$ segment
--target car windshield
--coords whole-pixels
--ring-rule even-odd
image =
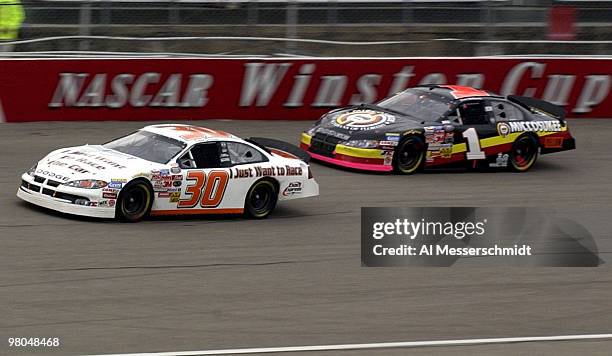
[[[436,121],[448,111],[451,107],[452,101],[448,98],[438,94],[417,89],[410,89],[383,100],[376,104],[377,106],[401,113],[413,117],[426,121]]]
[[[160,135],[145,131],[138,131],[131,134],[104,144],[103,147],[140,158],[149,161],[163,164],[168,162],[175,156],[185,148],[186,144],[174,139]]]

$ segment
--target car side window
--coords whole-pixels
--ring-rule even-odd
[[[180,167],[185,169],[196,168],[202,169],[207,168],[217,168],[221,167],[219,151],[219,145],[216,143],[195,144],[189,151],[179,158],[178,162]]]
[[[235,165],[255,163],[267,161],[267,159],[260,151],[253,147],[249,145],[243,143],[237,142],[225,142],[224,145],[226,147],[229,158],[232,164]]]
[[[480,125],[489,124],[489,117],[485,109],[484,101],[480,100],[478,101],[469,101],[459,104],[459,109],[464,126],[465,125]]]
[[[491,101],[491,105],[494,117],[496,121],[518,121],[523,120],[523,114],[519,108],[512,104],[507,102],[501,101]]]

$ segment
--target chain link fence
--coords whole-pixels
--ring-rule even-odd
[[[229,56],[234,55],[268,56],[273,55],[328,56],[442,56],[566,54],[591,55],[612,55],[612,2],[510,1],[376,1],[276,1],[272,0],[230,1],[81,1],[23,0],[26,17],[12,55],[82,55],[86,54],[209,55]],[[556,20],[554,13],[557,8],[572,10]],[[565,31],[560,40],[555,31]]]

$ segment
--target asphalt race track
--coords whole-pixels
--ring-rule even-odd
[[[101,143],[140,127],[144,123],[41,123],[0,125],[0,309],[0,355],[128,353],[333,344],[612,333],[612,209],[612,120],[569,121],[579,149],[542,157],[529,173],[436,172],[409,176],[358,173],[312,164],[322,192],[320,197],[281,203],[272,218],[255,222],[238,217],[158,219],[132,224],[68,217],[32,207],[15,198],[20,174],[52,149],[87,143]],[[360,266],[360,210],[361,206],[524,206],[572,208],[594,236],[605,264],[597,268],[465,268],[365,268]],[[610,354],[612,340],[379,350],[375,353],[392,355],[441,353],[529,354]],[[296,143],[307,122],[208,121],[196,123],[244,136],[274,137]],[[7,337],[60,337],[62,346],[57,349],[8,348]],[[375,351],[320,352],[322,355],[370,355]]]

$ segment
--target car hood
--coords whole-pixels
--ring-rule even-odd
[[[36,169],[36,174],[52,179],[63,182],[81,179],[96,179],[108,181],[115,179],[124,179],[132,177],[136,175],[144,175],[155,169],[159,169],[165,167],[165,165],[152,162],[105,148],[99,145],[87,145],[62,149],[54,151],[38,162]]]
[[[331,134],[343,139],[382,139],[388,133],[400,133],[407,130],[423,128],[424,123],[418,119],[391,111],[387,111],[382,108],[372,105],[361,105],[333,111],[325,115],[314,127],[316,129],[315,133]]]

